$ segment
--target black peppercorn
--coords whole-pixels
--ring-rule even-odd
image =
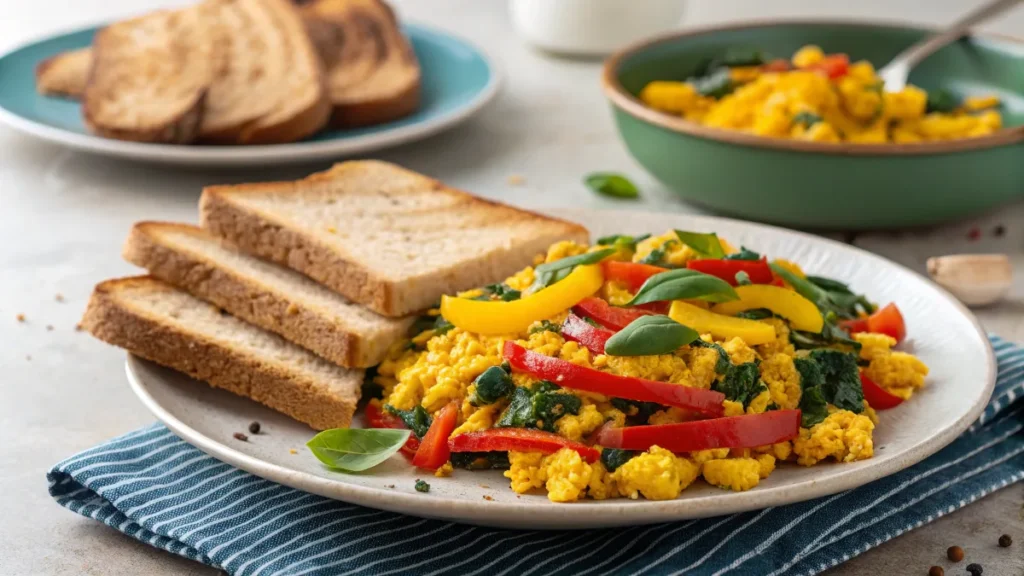
[[[952,546],[947,549],[947,557],[950,561],[955,562],[959,562],[963,560],[964,556],[964,550],[959,546]]]
[[[971,573],[972,576],[981,576],[983,573],[983,569],[981,565],[977,563],[973,563],[966,567],[967,571]]]
[[[1000,547],[1008,547],[1012,544],[1012,540],[1011,536],[1007,534],[1004,534],[999,537],[998,543]]]
[[[258,421],[254,421],[248,425],[248,429],[251,434],[259,434],[261,426]]]

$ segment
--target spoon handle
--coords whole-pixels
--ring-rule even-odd
[[[957,40],[967,34],[972,27],[988,19],[998,15],[1020,3],[1023,0],[995,0],[982,6],[958,20],[941,32],[928,37],[905,50],[895,57],[891,63],[899,62],[912,68],[927,57],[944,46]]]

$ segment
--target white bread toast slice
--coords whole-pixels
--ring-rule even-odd
[[[132,228],[123,250],[124,259],[148,270],[150,274],[221,308],[238,318],[275,333],[343,367],[369,367],[380,363],[393,343],[403,338],[413,322],[413,318],[394,319],[386,318],[348,301],[336,293],[293,271],[237,251],[198,227],[182,224],[154,222],[139,222]]]
[[[215,307],[150,277],[133,277],[106,281],[96,286],[82,321],[82,326],[96,337],[146,359],[182,372],[211,385],[254,400],[319,430],[349,426],[359,398],[364,371],[338,367],[283,339],[223,313]]]
[[[421,71],[412,47],[401,31],[392,9],[382,0],[315,0],[303,9],[309,29],[325,67],[330,98],[333,106],[331,124],[340,127],[366,126],[390,121],[410,114],[418,108],[420,99]]]
[[[94,40],[93,61],[84,93],[83,117],[90,130],[105,137],[142,142],[169,143],[190,143],[198,136],[206,97],[213,75],[214,51],[217,47],[210,35],[211,11],[215,11],[217,0],[209,0],[196,6],[174,11],[161,11],[110,25],[99,32]]]
[[[43,95],[60,96],[76,99],[81,97],[84,92],[92,62],[92,48],[83,48],[76,50],[60,53],[39,63],[35,70],[37,90]]]
[[[501,281],[529,264],[552,243],[562,240],[587,241],[588,231],[581,226],[490,201],[445,186],[440,182],[389,163],[377,161],[349,161],[299,181],[206,187],[200,200],[201,226],[249,253],[297,270],[348,298],[388,317],[402,316],[436,305],[441,295]]]

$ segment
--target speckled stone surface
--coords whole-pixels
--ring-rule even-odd
[[[324,167],[324,163],[278,170],[192,171],[146,167],[100,159],[33,142],[0,127],[0,457],[0,487],[4,496],[0,518],[0,575],[215,575],[216,571],[153,549],[54,505],[46,493],[45,470],[59,459],[153,420],[125,384],[122,353],[73,330],[93,285],[104,278],[136,272],[117,255],[131,223],[141,219],[196,221],[195,201],[205,184],[297,177]],[[486,48],[504,68],[507,80],[503,94],[479,117],[453,132],[379,155],[477,193],[525,205],[615,207],[623,204],[594,196],[578,183],[583,174],[596,170],[620,170],[633,176],[644,192],[644,201],[627,207],[699,213],[650,180],[628,156],[619,142],[597,84],[597,63],[547,59],[523,47],[511,33],[503,3],[466,0],[397,1],[403,15],[460,33]],[[830,576],[881,574],[926,574],[930,565],[944,566],[947,575],[964,574],[968,562],[981,562],[987,575],[1024,575],[1024,484],[1001,491],[925,527],[915,530],[828,572]],[[980,218],[936,229],[862,235],[846,239],[922,271],[927,256],[971,250],[1011,252],[1017,271],[1024,270],[1024,206],[1017,204]],[[762,3],[749,0],[690,1],[687,23],[710,23],[769,16],[839,15],[877,19],[887,14],[896,19],[936,24],[950,20],[963,6],[980,1],[935,0],[920,14],[920,2],[901,0],[816,4],[811,14],[802,0]],[[185,1],[135,0],[39,0],[5,5],[0,23],[0,50],[41,35]],[[1020,274],[1008,301],[977,313],[988,329],[1014,341],[1024,340],[1024,274]],[[990,29],[1019,36],[1024,27],[1024,8]],[[955,566],[945,560],[945,548],[955,544],[966,548],[967,560]],[[1001,549],[995,543],[1002,532],[1014,536],[1013,548]],[[972,227],[983,233],[980,241],[967,241]],[[523,185],[508,184],[510,175],[524,177]],[[1007,229],[1001,238],[991,233],[999,223]]]

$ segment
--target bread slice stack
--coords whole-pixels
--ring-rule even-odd
[[[287,0],[206,0],[200,4],[173,11],[161,11],[108,26],[97,34],[93,47],[60,54],[40,62],[36,71],[37,90],[43,94],[82,98],[85,123],[93,132],[107,137],[144,142],[180,143],[263,144],[297,141],[322,129],[332,117],[338,127],[363,126],[392,120],[413,112],[419,104],[420,70],[412,47],[401,33],[392,10],[380,0],[318,0],[300,8]]]
[[[125,259],[146,269],[150,276],[108,281],[97,286],[81,324],[97,337],[135,354],[262,403],[317,429],[349,426],[358,398],[364,370],[381,362],[392,345],[406,336],[416,314],[436,304],[442,294],[498,282],[525,266],[552,243],[562,240],[587,241],[587,231],[581,226],[484,200],[398,166],[378,161],[352,161],[297,181],[207,187],[200,200],[200,226],[142,221],[134,226],[123,249]]]

